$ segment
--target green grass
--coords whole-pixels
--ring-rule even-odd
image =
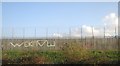
[[[78,52],[78,51],[67,52],[63,51],[45,51],[47,52],[35,51],[36,52],[32,51],[19,51],[11,50],[4,52],[3,53],[3,60],[8,60],[4,63],[11,64],[44,64],[42,63],[47,64],[72,64],[70,63],[79,64],[117,64],[118,62],[118,58],[120,58],[120,54],[118,54],[118,51],[93,51],[86,50],[80,49],[82,50]]]
[[[120,60],[120,53],[119,55],[118,50],[92,50],[85,48],[82,47],[78,44],[74,42],[70,42],[72,43],[65,44],[62,48],[62,50],[58,50],[54,51],[53,50],[45,51],[36,50],[32,50],[28,48],[30,50],[25,51],[19,50],[5,50],[2,52],[3,64],[116,64],[120,63],[118,61],[119,58]]]
[[[11,51],[7,51],[3,53],[3,60],[7,60],[10,62],[7,62],[11,64],[14,63],[12,64],[20,63],[24,63],[23,59],[24,61],[26,58],[26,61],[28,60],[27,59],[32,60],[34,61],[29,61],[28,63],[32,64],[31,63],[33,64],[37,62],[33,60],[35,59],[33,58],[40,57],[38,58],[45,57],[46,58],[45,61],[46,62],[42,61],[45,63],[52,63],[53,64],[64,63],[64,57],[62,52],[55,51],[57,52],[50,51],[44,52],[38,51],[32,52],[34,51],[25,51],[27,52],[23,51],[17,51],[13,50]]]

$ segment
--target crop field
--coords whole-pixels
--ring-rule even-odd
[[[2,63],[5,64],[116,64],[120,63],[119,61],[120,57],[119,50],[118,51],[119,44],[119,40],[116,38],[87,38],[83,39],[3,39],[2,42]]]

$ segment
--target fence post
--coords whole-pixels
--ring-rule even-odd
[[[23,26],[23,45],[25,41],[25,28]],[[25,50],[23,46],[22,48],[23,52]]]
[[[71,27],[69,27],[69,36],[71,40]]]
[[[105,50],[106,48],[106,39],[105,35],[106,31],[106,27],[104,25],[104,38]]]
[[[48,37],[48,28],[46,28],[46,40]]]
[[[36,27],[35,29],[35,40],[36,38]]]
[[[92,41],[93,45],[94,50],[95,49],[94,44],[94,36],[93,25],[92,27],[92,35],[93,43]]]
[[[106,34],[105,29],[106,29],[104,25],[104,39],[105,37],[105,32]]]
[[[12,26],[12,40],[14,37],[14,28]]]
[[[116,25],[115,28],[115,38],[117,38],[116,29]]]
[[[83,38],[82,34],[83,30],[82,32],[82,26],[81,29],[81,46],[83,47],[84,46],[83,43],[82,36]]]
[[[82,40],[82,26],[81,28],[81,42]]]
[[[25,28],[23,28],[23,39],[25,39]]]
[[[12,40],[11,40],[13,43],[14,39],[14,28],[12,26],[11,30],[12,28]],[[8,49],[6,50],[11,50],[8,48],[9,46],[8,44],[6,48]]]
[[[85,38],[85,45],[84,45],[87,50],[87,44],[86,35]]]
[[[118,37],[119,38],[118,36],[120,35],[117,35],[116,25],[115,27],[115,41],[116,45],[114,46],[116,46],[120,45],[119,44],[118,40],[119,41]],[[115,48],[119,49],[116,47],[115,47]],[[117,44],[118,44],[118,45],[117,45]]]

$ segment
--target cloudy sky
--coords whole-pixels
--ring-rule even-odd
[[[117,32],[118,18],[117,12],[118,7],[117,2],[78,2],[36,2],[38,3],[32,2],[27,3],[23,2],[10,2],[5,2],[2,4],[3,18],[3,30],[4,36],[10,37],[13,33],[14,35],[14,37],[19,37],[23,36],[23,34],[27,37],[35,37],[35,36],[39,37],[43,36],[42,37],[46,36],[46,34],[48,34],[47,36],[51,36],[60,37],[69,36],[80,37],[81,35],[86,36],[91,36],[93,31],[95,36],[103,36],[104,30],[104,25],[105,27],[105,35],[108,36],[114,36],[115,34],[115,28]],[[82,32],[82,34],[80,33]],[[82,28],[82,31],[81,30]]]

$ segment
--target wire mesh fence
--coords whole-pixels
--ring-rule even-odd
[[[25,50],[29,48],[33,48],[37,50],[61,50],[61,46],[64,46],[65,43],[70,44],[77,44],[81,47],[88,49],[97,50],[95,49],[101,50],[105,50],[109,49],[110,50],[114,49],[117,50],[118,48],[118,41],[119,41],[117,37],[118,33],[117,35],[118,32],[116,27],[113,28],[109,27],[101,27],[103,28],[99,27],[96,28],[92,27],[83,27],[71,28],[71,27],[67,29],[63,28],[59,29],[61,28],[36,28],[29,27],[25,28],[3,28],[3,36],[2,34],[3,38],[2,43],[4,51],[5,50],[16,49]],[[19,47],[14,47],[15,44],[19,45],[21,47],[17,48]],[[43,44],[43,46],[42,46],[39,44]],[[38,43],[38,46],[35,45]],[[45,42],[46,41],[48,42]],[[42,43],[39,43],[40,42]]]

